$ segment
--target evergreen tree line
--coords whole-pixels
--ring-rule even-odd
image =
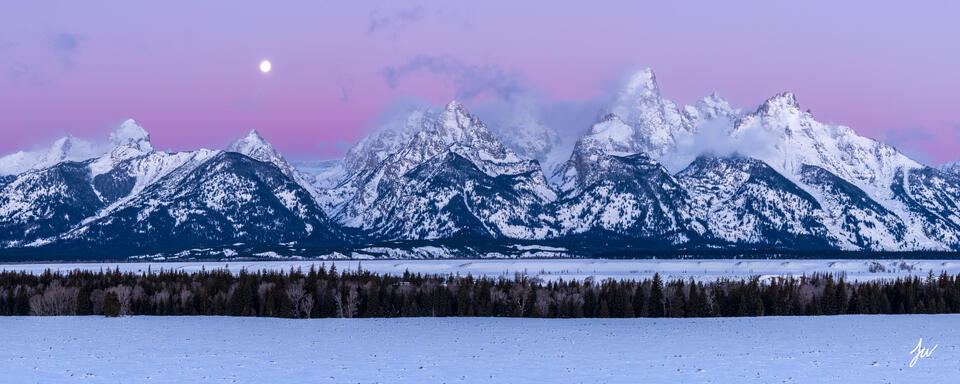
[[[589,317],[715,317],[862,314],[960,313],[960,277],[945,274],[867,282],[851,282],[831,274],[768,279],[724,279],[708,282],[685,280],[663,281],[659,275],[640,281],[570,281],[542,282],[517,275],[513,279],[465,276],[405,274],[398,276],[376,274],[361,270],[341,272],[321,265],[305,271],[291,269],[288,273],[265,271],[257,272],[217,270],[196,272],[170,271],[138,273],[75,271],[64,274],[47,271],[39,275],[20,272],[0,272],[0,315],[35,316],[66,315],[210,315],[300,318],[413,317],[470,316],[572,318]]]

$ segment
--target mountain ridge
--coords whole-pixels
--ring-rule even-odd
[[[66,135],[44,151],[20,152],[0,158],[0,170],[15,169],[17,174],[0,176],[0,246],[6,248],[77,249],[97,247],[130,253],[163,251],[237,244],[332,246],[401,242],[453,242],[555,244],[569,242],[617,243],[636,249],[694,250],[739,249],[879,251],[960,250],[960,176],[954,163],[929,168],[885,144],[859,135],[849,127],[821,123],[788,91],[772,96],[751,112],[736,108],[715,93],[682,107],[664,98],[652,69],[637,72],[578,140],[551,184],[537,157],[554,143],[522,143],[529,138],[555,140],[551,129],[533,118],[508,121],[516,126],[491,128],[456,100],[439,109],[419,107],[383,125],[351,148],[344,159],[298,167],[290,163],[254,129],[222,150],[203,149],[173,153],[154,150],[148,133],[133,120],[124,121],[104,146]],[[528,125],[537,132],[530,135],[495,134]]]

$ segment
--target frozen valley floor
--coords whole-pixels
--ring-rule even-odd
[[[670,319],[577,319],[573,320],[469,318],[333,319],[294,320],[271,318],[199,317],[0,317],[0,383],[116,383],[120,382],[309,383],[546,383],[731,382],[784,383],[821,383],[946,382],[960,376],[960,315],[854,316]],[[910,368],[911,352],[922,337],[924,347],[937,349]]]

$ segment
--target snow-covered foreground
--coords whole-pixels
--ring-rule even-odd
[[[95,271],[118,268],[122,271],[137,272],[172,270],[194,271],[227,268],[233,272],[266,270],[283,271],[299,268],[305,271],[312,265],[336,266],[339,271],[362,269],[377,273],[399,275],[405,272],[429,274],[453,274],[512,278],[517,274],[549,280],[581,280],[591,277],[595,279],[637,279],[650,277],[656,272],[668,278],[694,278],[700,280],[714,280],[720,278],[737,278],[810,275],[816,273],[845,274],[849,280],[864,281],[914,275],[924,277],[932,272],[936,275],[945,272],[951,275],[960,274],[960,260],[707,260],[634,260],[566,259],[474,260],[402,260],[302,261],[188,262],[90,263],[58,264],[0,264],[0,270],[40,273],[47,269],[65,272],[78,269]]]
[[[638,383],[642,382],[785,383],[820,383],[947,382],[960,376],[960,315],[904,315],[900,316],[865,316],[693,319],[584,319],[572,320],[461,318],[353,319],[292,320],[267,318],[193,317],[142,317],[111,319],[98,317],[0,318],[0,383],[228,382],[251,383],[402,383]],[[911,369],[911,352],[922,337],[924,346],[938,345],[929,358],[920,359]]]

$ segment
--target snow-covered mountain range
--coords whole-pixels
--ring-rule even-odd
[[[643,249],[746,249],[887,251],[960,250],[960,167],[953,163],[934,169],[909,158],[895,148],[859,135],[848,127],[822,123],[801,108],[794,93],[775,94],[752,112],[736,108],[715,93],[683,108],[662,97],[654,73],[649,69],[637,72],[578,140],[565,161],[554,161],[560,134],[534,118],[517,118],[494,130],[455,100],[442,108],[418,108],[379,127],[349,150],[345,158],[332,161],[290,163],[254,130],[223,149],[171,153],[154,150],[145,130],[131,120],[124,122],[104,145],[66,136],[46,150],[16,153],[0,158],[0,244],[6,249],[101,249],[129,255],[235,244],[357,245],[401,241],[435,242],[456,241],[603,244],[612,241]],[[558,163],[545,171],[543,162]]]

